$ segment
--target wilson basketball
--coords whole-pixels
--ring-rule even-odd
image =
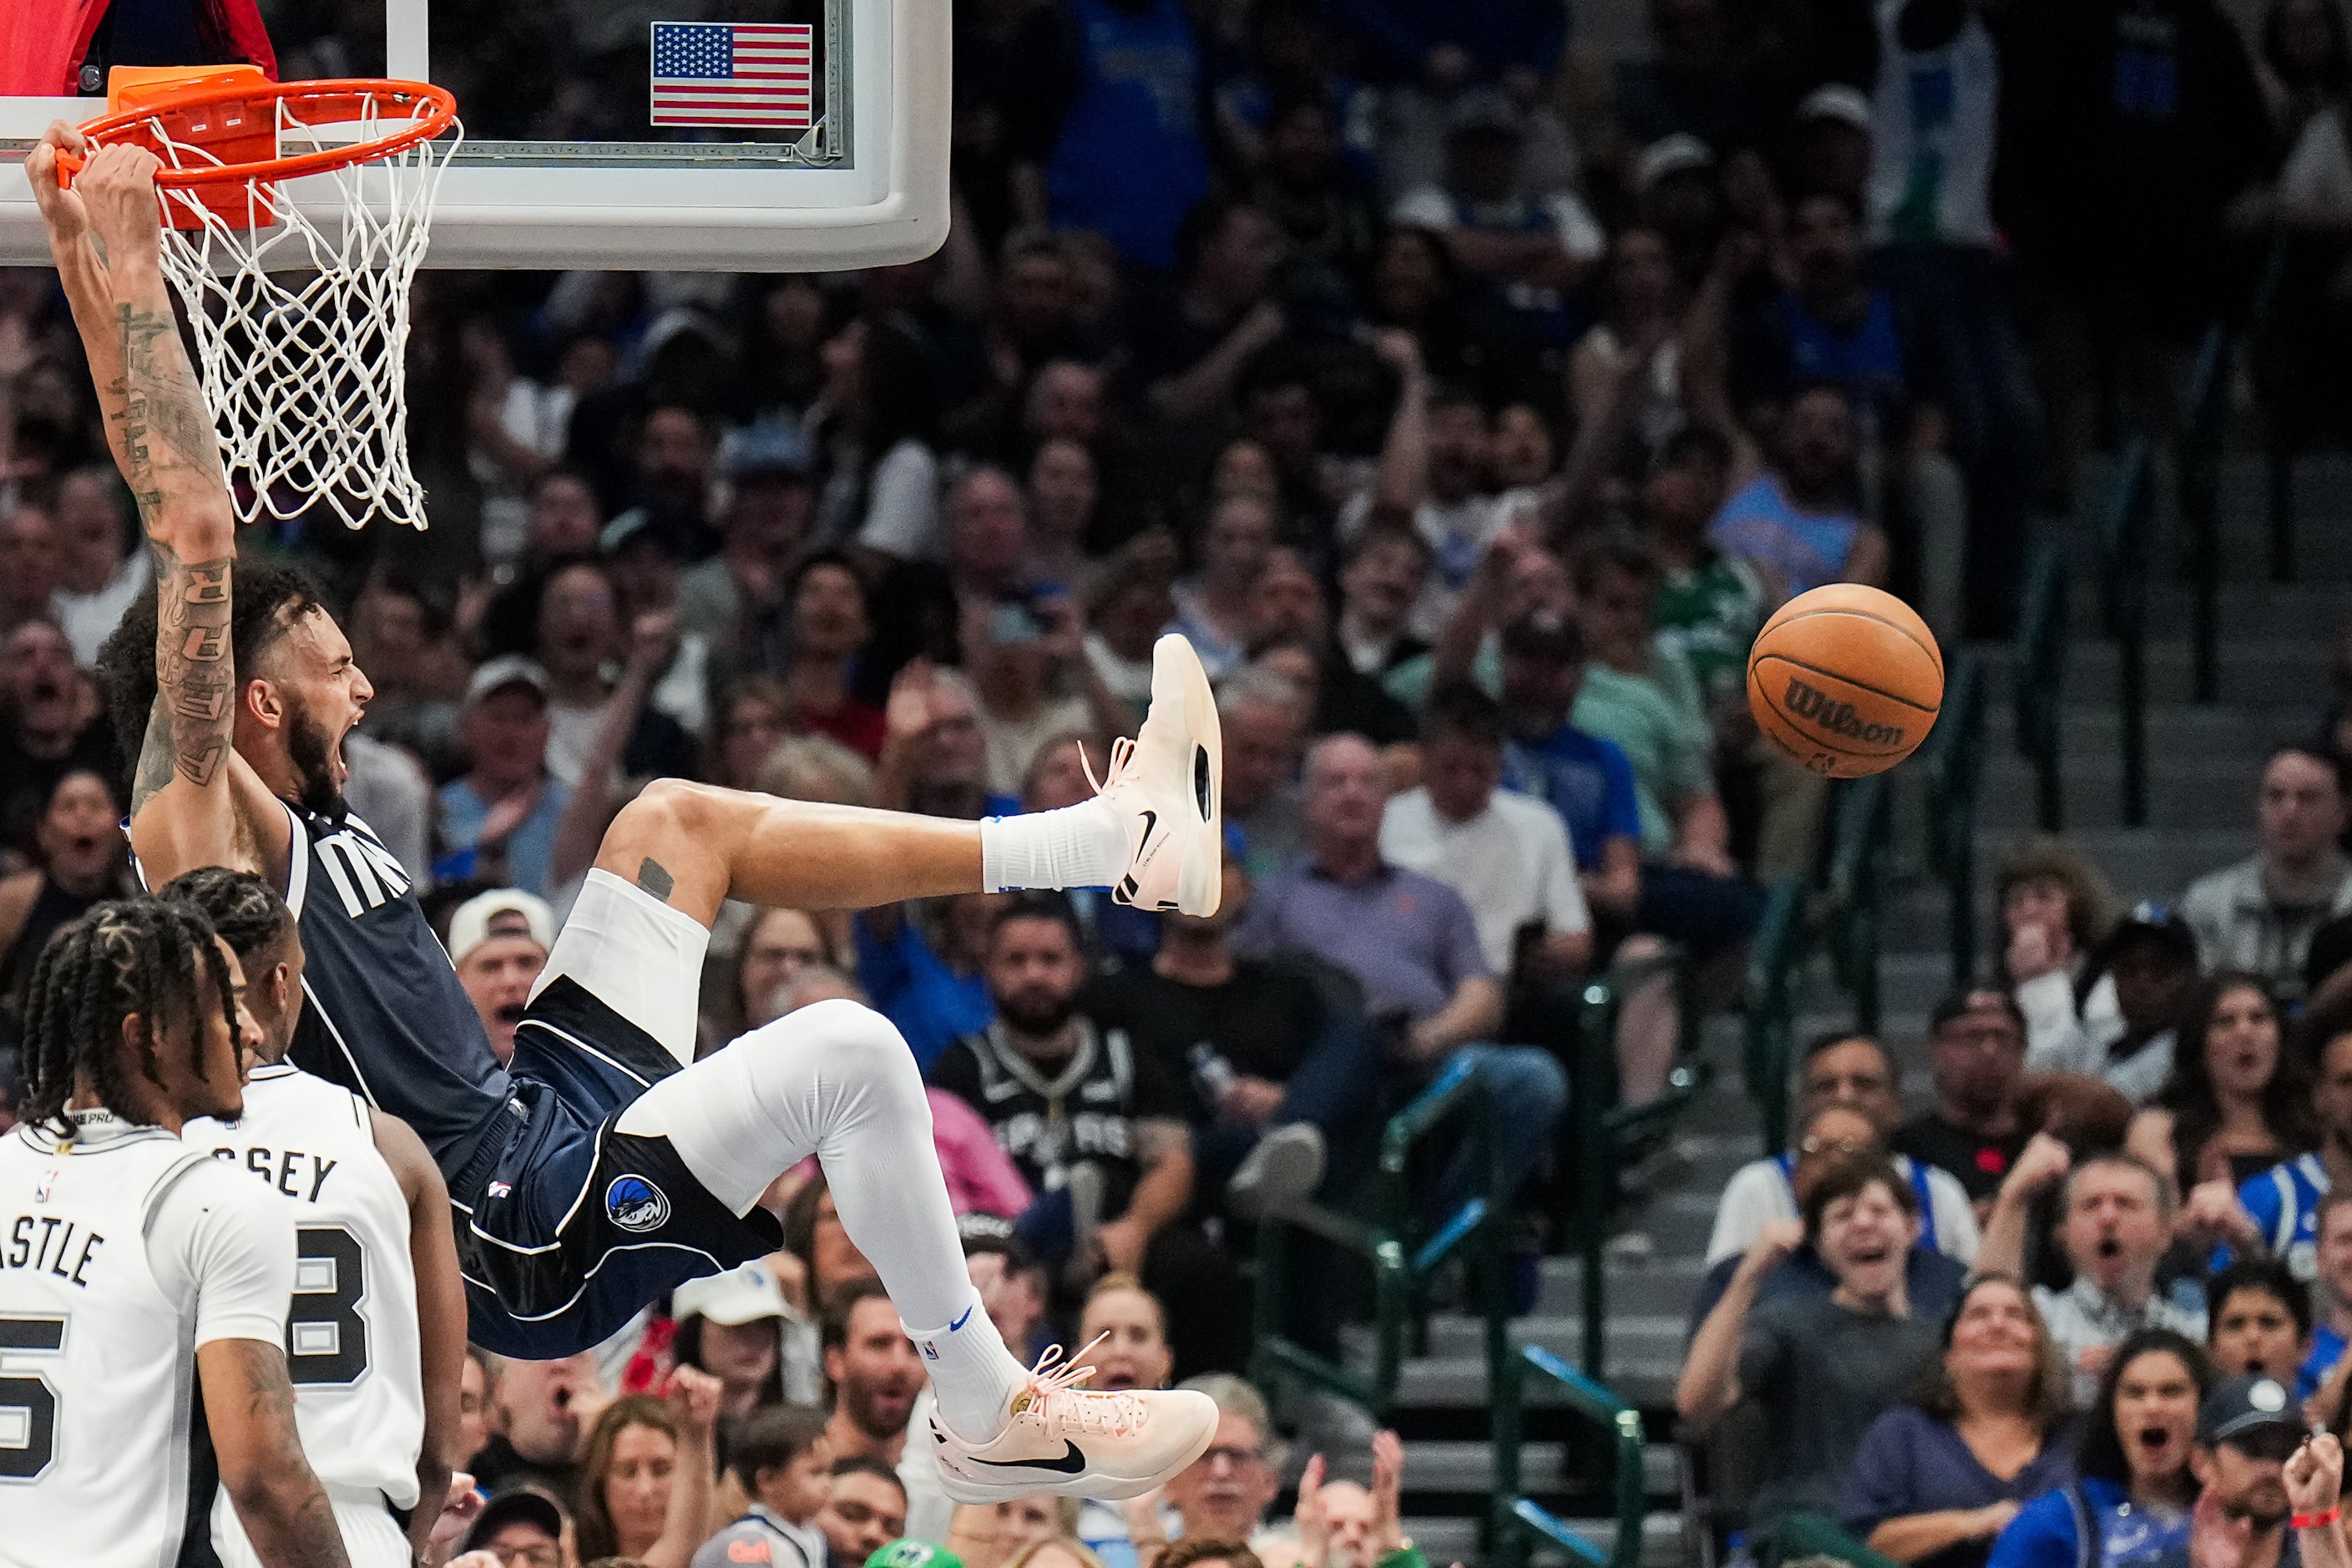
[[[1937,716],[1943,694],[1944,672],[1938,646],[1922,619],[1903,601],[1876,588],[1833,583],[1792,599],[1767,622],[1753,644],[1747,670],[1750,710],[1763,733],[1798,763],[1830,777],[1854,778],[1886,770],[1911,753],[1924,741]]]

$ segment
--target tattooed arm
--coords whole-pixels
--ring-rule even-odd
[[[236,683],[229,637],[235,520],[211,415],[181,342],[160,258],[161,233],[152,155],[127,145],[98,149],[67,191],[56,184],[58,152],[85,151],[77,133],[57,125],[26,163],[79,331],[87,350],[113,455],[133,495],[154,559],[158,595],[157,695],[136,767],[132,793],[133,842],[152,881],[208,863],[252,867],[251,834],[240,831],[233,780]]]
[[[331,1504],[305,1456],[297,1428],[294,1394],[282,1346],[253,1339],[221,1339],[200,1344],[195,1354],[209,1429],[219,1463],[220,1478],[260,1562],[268,1568],[349,1568]]]

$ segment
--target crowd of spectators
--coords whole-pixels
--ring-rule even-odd
[[[1870,1037],[1827,1033],[1803,1052],[1790,1152],[1741,1170],[1723,1193],[1675,1399],[1723,1474],[1738,1476],[1743,1518],[1760,1525],[1799,1510],[1827,1515],[1896,1562],[2025,1568],[2078,1561],[2149,1563],[2192,1548],[2200,1497],[2248,1501],[2249,1470],[2284,1461],[2312,1429],[2346,1430],[2352,1267],[2352,920],[2346,918],[2347,776],[2332,732],[2275,748],[2260,770],[2252,857],[2200,878],[2171,901],[2124,907],[2094,860],[2063,837],[2018,844],[1996,870],[1996,975],[1934,1007],[1923,1044],[1930,1101],[1906,1118],[1891,1053]],[[2267,1530],[2268,1503],[2241,1509]]]
[[[1579,1094],[1640,1104],[1665,1089],[1685,1017],[1731,1002],[1764,883],[1815,866],[1831,797],[1756,735],[1741,679],[1752,634],[1789,595],[1840,579],[1894,586],[1950,642],[2010,626],[2026,542],[2115,405],[2160,423],[2186,345],[2239,301],[2259,237],[2284,228],[2312,345],[2349,341],[2341,282],[2352,218],[2352,54],[2336,0],[2273,0],[2251,44],[2210,0],[1650,3],[1637,55],[1601,60],[1556,0],[987,0],[956,8],[952,235],[926,261],[834,276],[426,272],[415,288],[408,435],[434,525],[422,534],[289,523],[247,535],[317,575],[374,689],[346,794],[420,889],[500,1050],[604,828],[635,787],[661,775],[968,818],[1071,804],[1138,722],[1160,630],[1189,636],[1219,683],[1230,851],[1223,910],[1208,921],[1139,914],[1103,894],[973,896],[857,912],[728,907],[704,978],[705,1049],[819,998],[862,997],[894,1021],[929,1078],[938,1145],[990,1313],[1015,1346],[1092,1337],[1108,1384],[1192,1380],[1225,1412],[1215,1447],[1147,1508],[1031,1502],[957,1518],[902,1447],[925,1378],[814,1169],[798,1173],[786,1252],[684,1291],[595,1355],[473,1367],[482,1544],[505,1562],[854,1563],[914,1535],[979,1568],[1366,1568],[1402,1548],[1394,1440],[1349,1435],[1369,1488],[1307,1467],[1292,1530],[1268,1526],[1282,1457],[1246,1366],[1249,1227],[1310,1194],[1344,1206],[1370,1173],[1380,1118],[1454,1062],[1480,1063],[1523,1256],[1549,1245],[1564,1110]],[[1933,1100],[1908,1116],[1881,1042],[1842,1034],[1806,1053],[1795,1148],[1739,1173],[1723,1195],[1677,1403],[1694,1424],[1760,1405],[1776,1436],[1754,1511],[1827,1510],[1899,1561],[2034,1568],[2097,1538],[2112,1564],[2182,1542],[2197,1486],[2260,1489],[2231,1455],[2275,1466],[2276,1384],[2340,1423],[2351,1303],[2352,1033],[2352,877],[2339,730],[2268,759],[2253,857],[2127,916],[2080,852],[2040,842],[2002,868],[2000,975],[1933,1014]],[[0,1033],[48,931],[124,886],[122,769],[86,669],[148,574],[52,279],[20,269],[0,288]],[[532,1],[468,11],[457,86],[478,135],[629,136],[642,99],[605,8]],[[1628,991],[1612,1084],[1571,1082],[1563,1016],[1584,976],[1667,952],[1688,971]],[[289,75],[367,68],[346,7],[268,6]],[[1301,1339],[1328,1348],[1352,1300],[1343,1268],[1294,1307]],[[1481,1177],[1464,1152],[1418,1173],[1432,1221]],[[2280,370],[2338,411],[2311,347]]]

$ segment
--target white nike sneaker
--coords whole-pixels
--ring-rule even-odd
[[[1074,1497],[1117,1500],[1146,1494],[1192,1462],[1209,1447],[1220,1415],[1209,1396],[1190,1390],[1101,1393],[1074,1386],[1092,1375],[1094,1368],[1066,1361],[1057,1344],[1042,1356],[1003,1430],[986,1445],[973,1445],[957,1436],[933,1409],[929,1421],[943,1490],[958,1502],[986,1504],[1041,1490]]]
[[[1152,910],[1203,917],[1215,913],[1222,895],[1222,738],[1213,693],[1197,655],[1183,636],[1171,633],[1155,644],[1151,706],[1136,739],[1113,742],[1109,772],[1097,793],[1117,809],[1129,836],[1129,857],[1125,873],[1113,889],[1114,901]]]

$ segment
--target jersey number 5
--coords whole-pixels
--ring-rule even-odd
[[[365,1256],[357,1238],[341,1226],[307,1226],[298,1230],[297,1281],[289,1313],[287,1349],[290,1382],[298,1386],[349,1384],[359,1381],[368,1369],[367,1324],[357,1310],[365,1293]]]
[[[57,1394],[46,1377],[17,1373],[12,1367],[22,1355],[58,1352],[62,1348],[68,1321],[63,1317],[0,1317],[0,1481],[28,1481],[37,1479],[52,1461],[56,1440]]]

